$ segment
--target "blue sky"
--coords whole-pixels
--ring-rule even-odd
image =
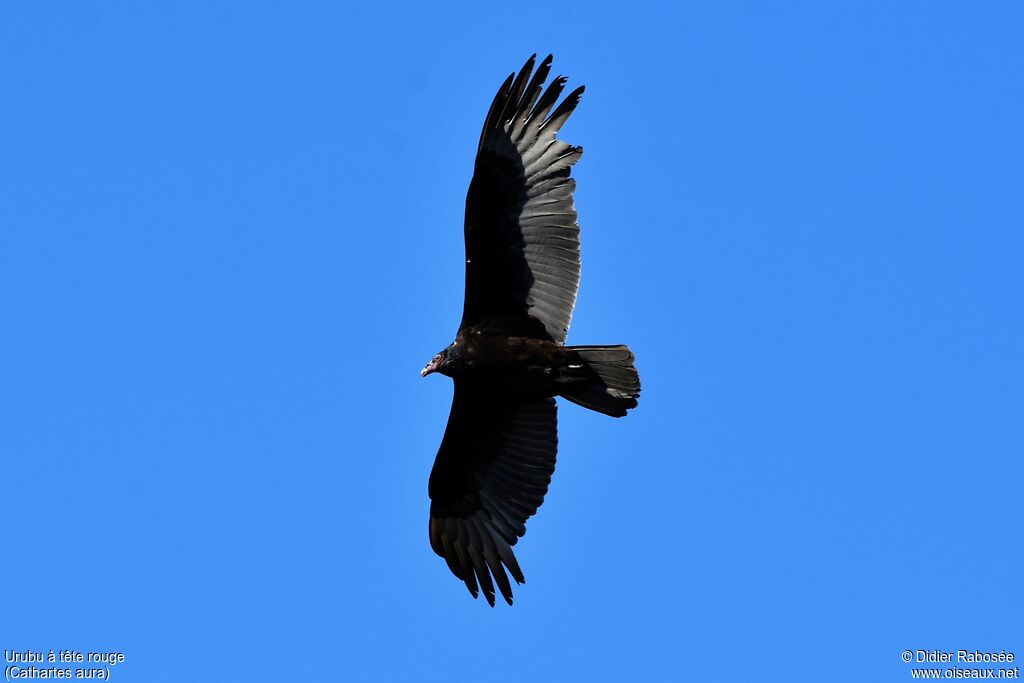
[[[95,3],[4,3],[0,11],[0,444],[3,470],[0,648],[123,651],[112,680],[533,680],[854,681],[910,679],[902,650],[976,648],[1024,652],[1021,527],[1024,438],[1024,191],[1024,59],[1020,3],[680,4],[525,3],[498,11],[472,3],[346,7],[339,3]],[[569,343],[630,343],[645,385],[639,409],[620,421],[561,404],[559,466],[547,499],[516,551],[527,577],[512,608],[472,600],[428,546],[426,480],[448,415],[451,382],[417,372],[454,334],[462,306],[462,212],[480,126],[496,87],[533,52],[555,54],[554,70],[588,90],[561,137],[586,149],[576,169],[584,271]]]

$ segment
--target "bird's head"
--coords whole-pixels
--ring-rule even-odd
[[[424,377],[434,372],[440,372],[446,375],[449,365],[451,364],[453,355],[451,345],[437,353],[426,365],[421,371],[421,376]]]

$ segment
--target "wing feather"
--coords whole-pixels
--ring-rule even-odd
[[[537,511],[546,494],[555,465],[557,446],[557,419],[554,398],[524,401],[496,395],[485,388],[457,380],[450,418],[430,477],[429,490],[431,503],[429,527],[432,549],[445,559],[451,572],[463,582],[475,598],[482,591],[489,604],[494,605],[495,584],[506,602],[512,604],[512,592],[507,573],[519,584],[526,581],[510,547],[525,533],[525,521]]]
[[[522,69],[505,80],[492,102],[481,133],[474,172],[467,197],[465,230],[466,252],[466,291],[462,327],[483,326],[510,334],[529,335],[564,343],[577,296],[580,268],[578,223],[572,195],[576,184],[568,175],[583,149],[556,139],[556,134],[578,105],[584,87],[578,87],[558,104],[566,83],[565,77],[557,77],[544,89],[543,84],[550,71],[552,56],[545,57],[534,74],[535,54],[525,63]]]

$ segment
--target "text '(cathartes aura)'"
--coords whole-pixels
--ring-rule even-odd
[[[494,605],[495,583],[509,606],[514,601],[508,574],[518,583],[526,581],[511,548],[525,532],[525,523],[543,503],[556,462],[557,428],[555,395],[610,416],[620,417],[636,405],[641,388],[632,353],[627,346],[564,346],[577,293],[580,273],[579,230],[572,194],[576,185],[569,172],[583,151],[554,137],[574,110],[585,88],[579,86],[555,107],[567,80],[559,76],[544,90],[553,57],[547,56],[533,74],[535,56],[502,84],[485,119],[467,198],[465,220],[466,275],[464,313],[454,341],[430,360],[420,374],[441,373],[454,379],[454,396],[448,423],[429,479],[431,546],[476,598],[480,587],[490,605]]]

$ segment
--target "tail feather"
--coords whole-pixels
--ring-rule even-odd
[[[565,348],[570,352],[566,382],[560,393],[566,399],[589,409],[616,417],[626,416],[627,410],[637,407],[637,399],[640,393],[640,380],[634,365],[634,355],[626,345],[610,346],[574,346]]]

